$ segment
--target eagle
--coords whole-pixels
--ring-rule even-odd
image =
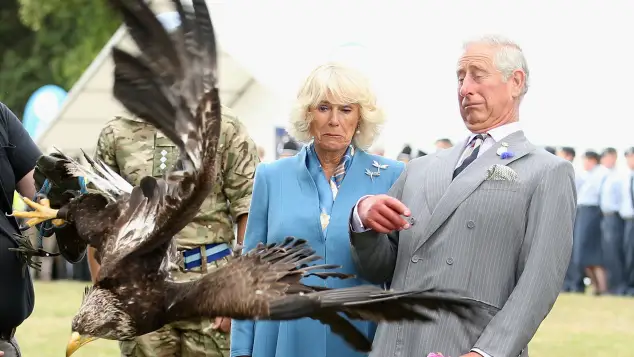
[[[245,254],[236,256],[225,265],[192,282],[175,282],[170,278],[169,268],[178,258],[172,237],[192,220],[214,185],[217,143],[220,133],[221,110],[218,87],[217,52],[214,30],[205,0],[195,0],[187,7],[178,0],[171,0],[181,20],[181,29],[176,35],[169,35],[144,0],[108,0],[120,14],[140,53],[132,54],[116,47],[111,51],[114,64],[113,96],[130,112],[153,125],[170,139],[179,149],[178,161],[162,178],[144,177],[138,186],[132,186],[101,161],[92,159],[84,153],[86,166],[60,152],[63,161],[47,166],[43,173],[49,177],[84,177],[94,186],[92,190],[78,194],[58,209],[52,209],[45,199],[40,203],[25,199],[34,212],[14,212],[14,216],[27,219],[30,226],[50,221],[55,225],[71,224],[81,238],[96,249],[101,268],[94,284],[86,289],[80,308],[72,320],[72,334],[65,354],[69,356],[82,346],[96,339],[129,340],[156,330],[172,322],[204,317],[222,316],[237,319],[264,320],[288,320],[308,317],[325,323],[358,351],[371,351],[371,342],[347,320],[358,319],[377,321],[431,320],[434,310],[443,309],[463,315],[487,306],[454,292],[422,290],[395,291],[369,285],[340,289],[304,285],[302,279],[309,276],[346,279],[352,277],[335,271],[339,266],[314,263],[321,259],[303,239],[281,236],[279,242],[258,246]]]

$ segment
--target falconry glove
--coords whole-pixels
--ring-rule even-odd
[[[54,153],[50,155],[43,155],[38,159],[34,172],[35,184],[38,192],[33,200],[49,199],[51,208],[59,209],[81,194],[87,192],[86,183],[83,177],[72,177],[65,174],[64,165],[68,162],[61,155]],[[27,238],[17,239],[20,247],[15,249],[23,255],[27,265],[39,270],[40,264],[31,260],[32,256],[47,257],[61,255],[68,261],[74,264],[80,262],[86,254],[87,244],[78,234],[74,225],[67,222],[61,226],[55,226],[50,220],[36,226],[39,240],[45,237],[51,237],[54,233],[60,253],[51,253],[39,248],[35,249]]]

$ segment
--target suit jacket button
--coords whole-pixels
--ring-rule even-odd
[[[420,258],[419,256],[415,255],[411,258],[412,263],[416,263],[419,262]]]
[[[467,226],[470,230],[471,229],[475,227],[475,222],[471,220],[467,222]]]
[[[446,262],[448,265],[452,265],[454,262],[453,258],[448,258],[446,261]]]

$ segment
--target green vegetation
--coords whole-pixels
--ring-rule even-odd
[[[4,0],[0,9],[0,90],[0,99],[21,118],[24,108],[29,97],[37,88],[47,84],[55,84],[68,91],[85,70],[119,26],[121,22],[107,6],[106,2],[102,0],[93,1],[75,0]]]
[[[573,356],[578,357],[611,356],[630,356],[634,339],[634,299],[586,296],[582,295],[561,295],[552,311],[529,346],[531,357]],[[17,336],[24,356],[53,357],[63,356],[66,344],[70,336],[70,325],[72,317],[80,306],[84,284],[63,281],[46,283],[36,282],[36,307],[34,313],[18,330]],[[74,356],[81,357],[118,357],[119,352],[117,343],[112,341],[95,341],[81,348]]]

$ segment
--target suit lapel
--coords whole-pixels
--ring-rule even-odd
[[[445,172],[439,178],[444,180],[445,175],[449,176],[450,183],[436,205],[419,241],[417,243],[415,251],[421,248],[426,241],[436,232],[465,199],[475,191],[485,179],[487,170],[494,164],[503,165],[508,165],[513,162],[520,159],[535,149],[534,145],[528,142],[524,135],[523,131],[518,131],[508,136],[486,151],[472,163],[459,175],[451,182],[451,178],[457,159],[453,160],[456,155],[455,152],[445,159],[446,163],[439,165]],[[504,159],[497,155],[497,151],[503,141],[509,144],[509,151],[515,155],[512,158]],[[436,186],[443,187],[445,183],[441,182]]]
[[[436,153],[436,163],[430,165],[430,169],[425,173],[426,177],[424,181],[425,183],[425,196],[430,213],[433,212],[440,200],[445,194],[452,181],[453,171],[462,153],[468,139],[467,139],[460,145],[456,145],[450,149]]]

